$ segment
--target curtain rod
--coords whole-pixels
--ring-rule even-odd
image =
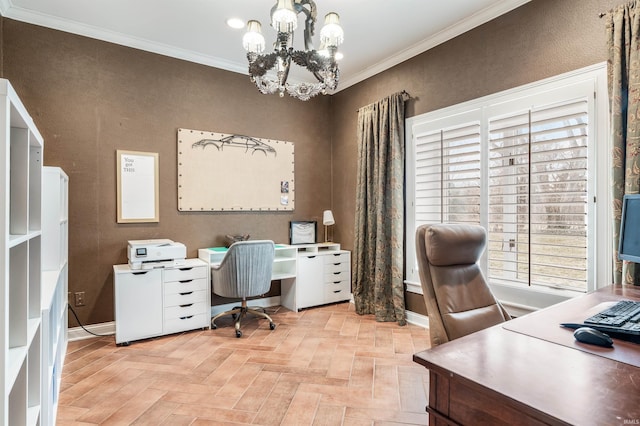
[[[409,93],[405,90],[401,90],[403,91],[395,92],[395,94],[400,94],[405,102],[411,99],[413,99],[412,98]],[[361,107],[356,110],[357,111],[367,107],[367,106],[371,105],[377,102],[373,102],[373,103],[366,106]],[[388,96],[386,97],[393,96],[393,94]]]

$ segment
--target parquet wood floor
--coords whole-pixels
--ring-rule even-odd
[[[57,420],[58,425],[258,425],[425,425],[428,384],[428,371],[412,361],[412,354],[429,346],[428,330],[412,325],[401,327],[394,323],[379,323],[371,316],[358,316],[350,302],[294,312],[276,308],[268,309],[278,327],[271,332],[266,321],[252,318],[243,322],[243,338],[236,339],[231,318],[220,320],[218,330],[198,330],[136,342],[128,346],[116,346],[113,336],[69,342],[61,383]]]

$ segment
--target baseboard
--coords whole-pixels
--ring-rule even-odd
[[[429,327],[429,323],[428,316],[425,316],[411,311],[407,311],[405,312],[406,318],[408,323],[422,327],[428,329]]]
[[[86,339],[95,337],[94,333],[100,335],[115,335],[115,321],[110,322],[88,325],[90,326],[69,328],[67,333],[68,341],[73,341]],[[426,328],[429,326],[428,317],[420,314],[415,313],[410,311],[406,311],[406,318],[408,323]],[[261,307],[270,307],[280,305],[280,296],[263,298],[250,301],[250,305]],[[238,303],[230,303],[228,304],[212,306],[211,311],[212,317],[219,313],[232,309]],[[353,299],[349,302],[353,304]]]
[[[93,333],[103,336],[114,335],[115,333],[115,322],[111,322],[88,325],[90,326],[80,327],[69,328],[67,332],[68,341],[73,341],[86,339],[96,337]]]

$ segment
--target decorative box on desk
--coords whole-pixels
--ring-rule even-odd
[[[351,299],[350,286],[350,251],[340,250],[340,243],[318,243],[316,244],[290,245],[276,244],[272,280],[281,280],[281,289],[280,304],[290,310],[295,311],[304,308],[347,300]],[[199,258],[211,265],[221,262],[227,250],[224,246],[199,249]]]
[[[209,328],[210,320],[210,290],[209,271],[207,264],[198,259],[187,259],[185,265],[145,270],[132,270],[128,264],[114,266],[115,317],[116,327],[116,344],[127,344],[131,341],[200,328]]]

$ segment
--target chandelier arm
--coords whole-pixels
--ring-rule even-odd
[[[284,87],[289,75],[291,60],[287,52],[281,52],[280,56],[282,60],[282,64],[283,68],[278,70],[277,75],[278,75],[279,85],[282,90],[284,90]]]
[[[315,24],[317,17],[317,11],[315,3],[313,0],[298,0],[294,5],[295,10],[298,14],[303,13],[306,15],[305,21],[304,40],[305,50],[308,51],[314,50],[312,39],[315,31]],[[303,6],[308,5],[309,7],[308,9]]]
[[[253,61],[249,58],[250,63],[249,66],[249,75],[252,77],[256,77],[265,75],[267,71],[273,68],[277,61],[278,55],[276,52],[265,55],[257,55]]]

